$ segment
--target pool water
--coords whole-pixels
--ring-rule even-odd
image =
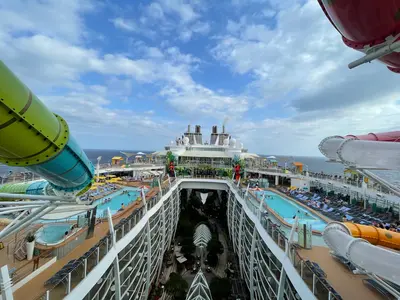
[[[326,222],[314,214],[309,210],[301,206],[270,191],[256,191],[255,193],[259,199],[265,194],[266,195],[265,200],[267,206],[271,209],[287,222],[287,223],[292,224],[294,223],[294,216],[298,216],[299,224],[311,224],[312,230],[323,231],[327,224]]]
[[[102,198],[95,201],[94,204],[98,204],[97,208],[97,212],[96,217],[102,217],[106,216],[107,207],[108,209],[109,207],[112,215],[118,212],[121,208],[123,203],[125,207],[131,203],[137,200],[140,195],[141,189],[128,187]],[[107,202],[103,200],[111,198],[111,201]]]
[[[61,224],[52,224],[46,225],[39,229],[35,234],[36,240],[39,244],[48,245],[54,245],[59,243],[63,241],[66,236],[64,232],[68,232],[68,237],[71,232],[71,224],[63,223]]]

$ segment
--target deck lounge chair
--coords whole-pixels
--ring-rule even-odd
[[[363,279],[363,283],[369,287],[370,288],[380,293],[386,299],[393,299],[392,295],[377,282],[375,280],[371,279]]]

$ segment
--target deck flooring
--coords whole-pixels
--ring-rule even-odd
[[[329,248],[315,246],[311,250],[302,249],[297,251],[303,259],[309,259],[310,261],[317,262],[327,275],[327,280],[332,286],[341,296],[345,300],[355,300],[359,299],[368,300],[377,300],[386,299],[378,293],[373,291],[363,284],[362,279],[368,278],[367,276],[354,274],[347,269],[348,268],[332,257],[329,252]]]

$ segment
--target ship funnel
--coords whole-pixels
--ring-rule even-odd
[[[213,134],[217,134],[217,126],[213,126],[212,128],[212,132]]]
[[[201,133],[201,126],[200,125],[196,125],[195,128],[195,133]]]
[[[225,133],[225,125],[223,125],[222,128],[222,133]]]
[[[190,123],[187,128],[187,132],[190,133],[191,128]]]

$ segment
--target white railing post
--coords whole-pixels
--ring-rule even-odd
[[[167,176],[169,184],[169,188],[171,188],[171,179],[168,173]]]
[[[115,294],[115,300],[120,300],[121,298],[120,280],[119,263],[119,259],[117,254],[113,262],[114,266],[114,274]],[[112,239],[112,247],[116,247],[116,236],[112,220],[112,216],[109,207],[107,209],[108,222],[109,224],[109,229]]]
[[[0,268],[0,284],[2,300],[13,300],[12,283],[9,274],[8,266],[6,265]]]
[[[162,190],[160,177],[159,175],[157,179],[158,181],[159,187],[159,191],[162,197]]]
[[[238,241],[238,250],[237,248],[238,253],[240,268],[240,272],[243,279],[243,267],[242,246],[243,225],[244,217],[245,212],[243,206],[241,209],[239,226]]]
[[[257,229],[255,223],[254,225],[252,237],[252,242],[250,252],[250,281],[249,286],[251,287],[250,290],[250,298],[251,300],[255,299],[254,290],[254,276],[255,252],[256,241]]]

